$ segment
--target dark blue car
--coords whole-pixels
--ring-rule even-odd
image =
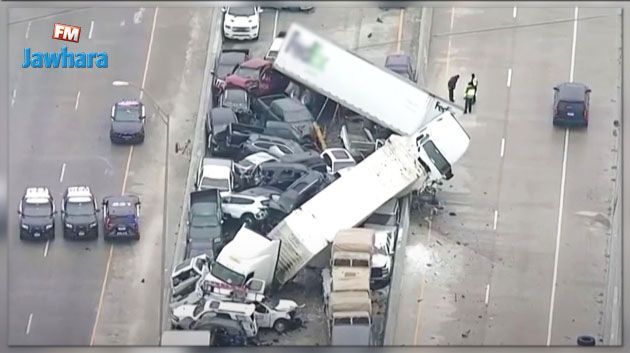
[[[123,195],[119,196],[108,196],[103,199],[103,209],[105,240],[118,239],[128,239],[139,240],[140,236],[139,224],[140,208],[140,201],[138,196],[134,195]]]

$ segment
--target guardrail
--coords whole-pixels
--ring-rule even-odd
[[[163,276],[167,279],[167,274],[171,272],[173,266],[183,261],[186,241],[186,221],[188,209],[190,193],[196,176],[196,169],[200,161],[205,156],[205,132],[204,128],[206,112],[209,104],[212,104],[211,76],[210,72],[213,68],[215,58],[217,54],[221,49],[222,41],[222,32],[221,28],[222,20],[222,13],[219,8],[215,8],[211,20],[211,32],[208,42],[208,50],[203,75],[202,86],[193,139],[191,158],[186,183],[182,209],[177,231],[174,238],[167,237],[166,241],[174,241],[174,250],[172,254],[166,253],[165,266]],[[163,312],[167,314],[171,294],[170,281],[165,281],[165,288],[163,288],[162,307]],[[162,331],[171,329],[168,315],[163,315],[162,325]]]

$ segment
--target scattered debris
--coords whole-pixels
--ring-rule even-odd
[[[92,250],[88,247],[84,247],[86,248],[83,250],[90,251]]]
[[[449,212],[449,215],[452,216],[456,216],[456,213],[454,212]]]
[[[458,245],[461,245],[461,242],[460,241],[456,241],[457,246]]]
[[[615,127],[619,127],[620,125],[619,120],[614,120],[613,124]]]
[[[372,36],[372,32],[370,32],[369,34],[368,32],[367,38],[371,38]]]
[[[140,282],[143,283],[145,283],[145,278],[142,278]]]
[[[436,243],[441,246],[442,246],[442,243],[438,240],[436,240]]]
[[[383,23],[382,19],[379,17],[377,17],[376,21],[379,23]]]
[[[461,334],[462,338],[466,338],[468,337],[470,332],[471,332],[471,329],[469,329],[465,332]]]

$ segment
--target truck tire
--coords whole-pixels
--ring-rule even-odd
[[[273,325],[273,329],[278,333],[284,333],[287,329],[289,324],[288,320],[284,319],[281,318],[281,319],[276,320]]]
[[[254,216],[250,213],[247,213],[242,215],[241,220],[244,223],[248,225],[252,225],[254,224],[256,220]]]
[[[577,339],[577,345],[580,346],[595,346],[595,338],[591,336],[585,335],[581,336],[580,335]]]

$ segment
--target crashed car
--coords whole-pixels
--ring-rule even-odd
[[[209,265],[214,259],[206,254],[202,254],[185,260],[173,268],[171,276],[171,283],[172,297],[171,304],[176,306],[188,303],[194,303],[203,297],[203,293],[198,286],[198,282],[204,278],[209,272]],[[196,292],[197,296],[191,295]]]
[[[304,152],[304,150],[300,144],[292,140],[289,140],[278,137],[260,134],[251,134],[242,146],[242,152],[249,154],[257,152],[266,152],[277,157],[279,157],[288,154],[292,154]]]
[[[342,169],[355,166],[357,164],[352,156],[346,149],[340,148],[328,148],[321,153],[321,157],[326,165],[326,172],[331,175],[335,175],[339,171]]]
[[[286,89],[290,82],[288,78],[272,68],[272,62],[259,58],[253,58],[241,64],[235,69],[233,73],[227,76],[223,87],[228,88],[232,87],[246,90],[254,96],[260,96],[281,93]]]
[[[342,127],[339,136],[345,149],[349,152],[356,162],[360,162],[373,152],[384,144],[384,141],[380,139],[375,139],[370,129],[366,127],[365,121],[366,120],[359,116],[355,116],[351,117],[347,117],[345,122]]]
[[[282,189],[286,188],[304,175],[309,173],[310,169],[300,164],[294,163],[270,162],[266,162],[255,168],[250,175],[251,183],[246,185],[261,186],[270,186]]]
[[[289,214],[303,204],[328,185],[331,180],[321,173],[314,171],[309,171],[289,185],[277,198],[272,198],[269,202],[267,223],[273,226],[276,225]]]
[[[104,198],[102,202],[103,212],[104,231],[105,231],[104,237],[106,240],[130,238],[136,240],[140,239],[139,223],[140,211],[140,198],[136,195],[123,195],[119,196],[109,196]]]
[[[327,173],[327,166],[325,160],[314,150],[310,149],[303,152],[299,153],[284,155],[279,158],[279,162],[290,163],[295,163],[303,165],[309,168],[322,173]]]
[[[231,109],[237,116],[239,120],[246,120],[250,119],[251,112],[250,107],[250,100],[248,92],[242,89],[238,88],[228,88],[224,90],[220,96],[218,103],[219,107]]]
[[[246,174],[255,168],[259,165],[266,162],[274,161],[278,161],[278,158],[266,152],[258,152],[251,154],[244,158],[234,164],[237,171],[240,175]]]
[[[262,301],[254,302],[255,306],[255,310],[254,314],[258,327],[263,328],[271,328],[279,333],[283,333],[288,330],[301,326],[302,322],[301,318],[296,317],[296,313],[299,306],[293,300],[279,299],[272,299],[265,297]]]
[[[212,73],[214,77],[214,89],[221,87],[224,82],[226,77],[233,72],[238,65],[248,60],[249,60],[249,49],[223,49],[220,54],[216,59],[213,72]]]

